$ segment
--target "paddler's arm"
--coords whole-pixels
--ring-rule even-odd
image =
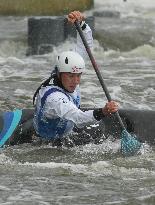
[[[81,12],[77,11],[75,11],[71,12],[68,16],[68,22],[72,24],[77,20],[79,21],[84,34],[88,44],[91,49],[93,46],[93,42],[92,31],[89,26],[89,25],[85,23],[85,18],[83,14]],[[75,50],[77,52],[84,58],[86,59],[88,56],[87,52],[86,51],[82,41],[77,31],[77,42]]]
[[[59,116],[61,118],[72,121],[73,122],[78,126],[76,127],[83,127],[83,126],[92,122],[98,121],[107,116],[117,111],[118,109],[118,103],[117,103],[114,101],[109,102],[102,108],[98,110],[93,110],[83,111],[79,109],[68,99],[66,95],[60,92],[55,92],[57,93],[54,93],[48,97],[45,106],[45,113],[46,117],[51,118]]]

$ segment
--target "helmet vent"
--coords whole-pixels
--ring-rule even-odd
[[[65,63],[68,64],[68,58],[66,56],[65,60]]]

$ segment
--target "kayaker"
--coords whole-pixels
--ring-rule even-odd
[[[108,102],[103,108],[95,110],[82,111],[80,108],[80,91],[79,86],[82,73],[85,71],[85,65],[84,58],[87,54],[82,42],[80,38],[77,33],[77,43],[75,51],[66,51],[61,53],[57,58],[56,65],[50,77],[42,83],[35,93],[33,100],[34,102],[36,97],[36,100],[34,116],[34,127],[37,134],[40,138],[50,140],[62,138],[72,131],[75,124],[78,127],[82,127],[88,123],[98,121],[110,114],[115,113],[118,109],[118,103],[114,101]],[[68,14],[68,22],[72,24],[77,20],[79,21],[82,29],[89,45],[91,48],[93,45],[93,41],[92,32],[88,24],[86,24],[84,20],[84,15],[78,11],[74,11]]]

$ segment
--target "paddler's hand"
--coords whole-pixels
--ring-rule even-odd
[[[84,16],[81,12],[77,11],[72,11],[74,12],[69,13],[67,17],[69,23],[74,24],[74,23],[76,20],[80,22],[84,21],[85,17]]]
[[[107,103],[106,104],[104,108],[102,108],[102,111],[105,116],[110,115],[113,113],[117,112],[118,110],[119,104],[118,103],[114,101],[111,101]]]

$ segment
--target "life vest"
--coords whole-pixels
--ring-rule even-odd
[[[54,86],[52,87],[46,91],[41,99],[41,105],[39,109],[37,109],[37,106],[36,106],[34,118],[34,126],[37,133],[40,137],[45,138],[48,140],[64,137],[63,136],[68,133],[73,129],[74,125],[74,124],[72,121],[64,119],[59,117],[51,119],[46,117],[44,114],[44,109],[45,102],[48,96],[55,92],[60,92],[64,93],[67,97],[69,101],[72,101],[78,108],[80,105],[80,97],[78,94],[75,99],[74,97],[73,97],[64,91],[63,89]]]

